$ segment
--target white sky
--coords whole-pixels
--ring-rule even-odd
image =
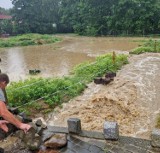
[[[11,0],[0,0],[0,7],[7,9],[12,8],[13,4],[12,6]]]

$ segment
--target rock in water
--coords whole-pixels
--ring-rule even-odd
[[[55,134],[48,140],[44,143],[45,146],[49,148],[54,148],[55,149],[64,147],[67,143],[67,138],[66,134],[63,134],[57,133]]]

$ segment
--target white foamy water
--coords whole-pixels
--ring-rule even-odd
[[[136,120],[138,121],[134,124],[137,124],[135,134],[135,136],[144,136],[145,134],[148,136],[150,132],[154,127],[156,123],[156,118],[157,116],[160,112],[160,85],[159,81],[160,75],[160,54],[155,53],[157,54],[147,53],[149,54],[144,54],[135,56],[131,58],[131,63],[127,66],[120,72],[120,76],[133,82],[137,89],[137,98],[135,102],[140,108],[143,108],[143,113],[145,114],[145,118],[141,118],[140,121]]]
[[[141,105],[144,106],[148,106],[153,108],[151,109],[155,111],[159,108],[156,106],[160,106],[159,97],[158,99],[159,95],[158,92],[160,92],[159,90],[160,82],[159,84],[160,70],[160,55],[158,54],[145,54],[137,56],[136,56],[132,58],[131,62],[128,67],[125,67],[128,69],[124,69],[120,72],[125,74],[123,77],[129,80],[133,81],[137,88],[137,95],[138,97],[137,102],[141,101]]]

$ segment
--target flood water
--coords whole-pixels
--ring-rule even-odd
[[[125,51],[123,52],[129,51],[137,46],[141,43],[136,41],[139,39],[143,39],[144,38],[112,37],[83,37],[71,35],[57,35],[57,37],[60,37],[64,40],[54,44],[35,46],[4,48],[0,48],[0,57],[2,61],[0,64],[0,68],[3,73],[7,73],[9,76],[11,81],[18,81],[30,77],[29,72],[30,69],[38,69],[42,72],[37,76],[46,77],[57,77],[65,75],[68,75],[74,66],[81,63],[85,61],[94,61],[95,56],[103,54],[108,52],[115,51]]]
[[[46,120],[48,125],[57,126],[66,126],[68,118],[77,118],[81,119],[83,130],[100,131],[102,132],[104,121],[116,121],[119,125],[120,134],[123,135],[149,139],[152,130],[155,126],[156,122],[156,118],[160,113],[160,101],[159,103],[160,95],[160,85],[158,81],[160,77],[160,54],[148,53],[147,54],[137,55],[131,55],[129,58],[129,64],[125,65],[117,74],[116,79],[108,85],[97,85],[92,82],[84,92],[83,94],[57,108],[49,114]],[[113,51],[127,53],[141,43],[137,41],[145,38],[101,37],[82,37],[70,35],[58,35],[58,37],[62,37],[63,41],[58,43],[40,46],[34,46],[20,47],[0,49],[0,57],[2,61],[0,64],[0,69],[5,73],[9,74],[11,81],[16,81],[30,77],[29,76],[28,71],[31,69],[40,69],[41,73],[37,76],[48,77],[57,77],[70,74],[69,73],[74,66],[85,61],[94,61],[96,56]],[[11,143],[13,143],[11,138]]]

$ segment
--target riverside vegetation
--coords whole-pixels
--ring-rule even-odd
[[[7,38],[3,39],[5,38],[0,38],[0,47],[9,47],[22,46],[35,45],[39,45],[52,43],[62,40],[59,38],[57,38],[52,35],[43,34],[45,35],[39,34],[22,34],[24,35],[20,35]]]
[[[142,40],[144,41],[144,44],[141,46],[137,48],[136,48],[131,52],[129,53],[132,54],[139,54],[147,52],[153,52],[157,53],[155,52],[160,53],[160,40],[159,39],[157,40],[150,39],[149,41]]]
[[[37,110],[37,111],[42,109],[44,112],[45,113],[51,110],[56,106],[68,101],[72,98],[80,94],[85,89],[87,84],[93,80],[96,77],[104,75],[107,71],[110,71],[115,72],[120,69],[123,65],[128,63],[127,56],[128,55],[117,55],[114,63],[111,55],[113,54],[108,54],[96,58],[96,61],[93,63],[86,62],[79,65],[74,68],[71,75],[69,77],[55,78],[47,78],[29,79],[24,81],[14,82],[13,82],[8,86],[7,91],[8,95],[8,99],[10,103],[10,106],[15,107],[20,106],[20,110],[28,113],[28,115],[32,112],[33,108]],[[43,109],[43,105],[42,105],[36,101],[40,101],[38,100],[42,99],[43,100],[45,104],[49,105],[49,109]]]

